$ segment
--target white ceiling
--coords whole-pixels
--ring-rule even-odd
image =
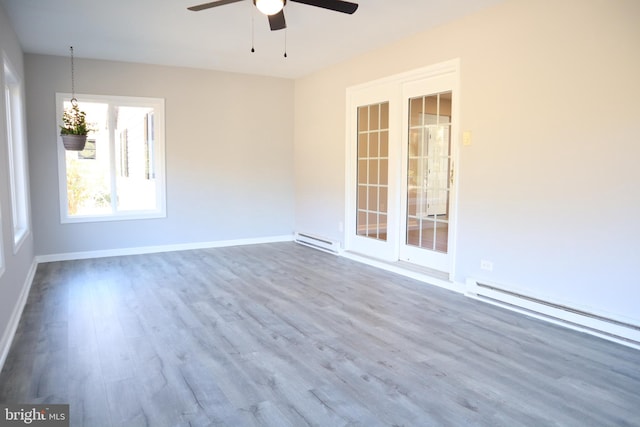
[[[284,6],[288,30],[271,32],[266,18],[255,9],[251,0],[246,0],[198,12],[187,11],[186,7],[207,2],[195,0],[0,0],[1,4],[9,15],[24,51],[31,53],[67,56],[72,45],[76,57],[91,58],[219,70],[291,78],[297,78],[410,35],[499,3],[504,0],[360,0],[358,9],[352,16],[290,1]],[[250,53],[253,21],[255,53]],[[284,59],[285,35],[288,56]]]

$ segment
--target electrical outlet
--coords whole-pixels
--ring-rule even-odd
[[[480,268],[483,270],[488,271],[492,271],[493,269],[493,264],[491,261],[485,260],[481,260],[480,264]]]

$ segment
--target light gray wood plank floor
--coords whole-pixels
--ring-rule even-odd
[[[14,342],[0,378],[0,403],[69,403],[73,426],[611,426],[640,426],[640,351],[513,313],[448,291],[292,243],[270,244],[40,264]]]

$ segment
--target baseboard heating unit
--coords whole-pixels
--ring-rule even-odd
[[[331,253],[338,254],[340,251],[340,243],[336,241],[306,233],[302,233],[296,232],[295,234],[294,241],[298,243]]]
[[[508,308],[581,331],[640,349],[640,326],[629,322],[555,303],[507,289],[500,285],[469,279],[466,284],[466,292],[468,296],[490,303]]]

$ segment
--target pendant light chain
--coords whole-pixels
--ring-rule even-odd
[[[74,107],[77,106],[78,101],[77,100],[75,96],[75,78],[74,59],[74,55],[73,46],[70,46],[71,71],[71,82],[72,96],[71,103]]]

